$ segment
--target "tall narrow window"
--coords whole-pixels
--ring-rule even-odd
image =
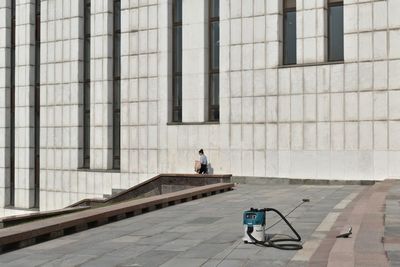
[[[120,169],[120,109],[121,105],[120,96],[120,71],[121,59],[120,61],[121,54],[120,50],[121,32],[121,11],[120,0],[114,0],[114,25],[113,60],[113,169]]]
[[[36,0],[35,7],[35,54],[35,88],[34,92],[35,98],[34,114],[35,112],[34,121],[35,125],[34,126],[35,143],[34,144],[35,165],[34,194],[34,207],[39,207],[40,198],[40,6],[40,0]]]
[[[328,11],[328,61],[341,61],[344,59],[344,55],[343,18],[343,0],[329,0]]]
[[[296,64],[297,60],[296,58],[297,56],[296,50],[297,48],[296,41],[297,43],[296,24],[296,0],[284,0],[283,21],[283,64],[288,65],[292,64]]]
[[[10,62],[11,67],[10,84],[10,198],[9,202],[10,206],[14,206],[15,200],[15,61],[16,55],[15,57],[16,34],[16,0],[11,0],[11,39]]]
[[[219,121],[219,60],[220,50],[219,46],[220,40],[219,15],[219,0],[209,0],[209,121]]]
[[[91,27],[91,0],[85,0],[84,3],[84,61],[83,65],[84,69],[83,100],[83,162],[83,168],[90,168],[90,58],[90,41],[91,33],[90,35]]]
[[[182,122],[182,0],[175,0],[173,4],[173,77],[172,104],[173,108],[172,113],[172,118],[173,122]]]

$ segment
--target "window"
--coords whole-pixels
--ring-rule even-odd
[[[83,168],[90,168],[90,58],[90,32],[91,26],[90,22],[91,18],[91,0],[85,0],[84,5],[84,65],[84,69],[83,100]]]
[[[121,35],[121,9],[120,0],[114,0],[114,27],[113,50],[113,154],[113,169],[120,169],[120,109],[121,105],[120,92],[120,71],[121,59],[120,61],[121,53],[120,49]]]
[[[219,0],[209,0],[209,64],[209,121],[219,121],[219,58],[220,50],[219,46],[220,40],[219,17]]]
[[[344,58],[343,25],[343,1],[335,0],[329,0],[328,11],[328,61],[342,61]]]
[[[175,0],[173,4],[173,74],[172,107],[172,122],[182,122],[182,0]]]
[[[296,58],[297,56],[296,50],[297,48],[296,19],[296,0],[284,0],[283,21],[283,64],[285,65],[296,64],[297,60]]]
[[[35,97],[34,115],[34,131],[35,139],[34,143],[35,167],[34,192],[34,207],[39,207],[40,187],[40,5],[40,0],[36,0],[35,5],[35,89],[34,93]]]
[[[14,206],[15,200],[15,61],[16,57],[15,53],[16,35],[16,0],[11,0],[11,39],[10,62],[11,67],[10,84],[10,197],[9,202],[10,206]]]

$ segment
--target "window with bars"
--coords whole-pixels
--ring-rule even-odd
[[[286,65],[297,64],[297,54],[296,49],[297,49],[296,18],[296,0],[284,0],[283,13],[283,64]]]
[[[175,0],[173,3],[173,66],[173,82],[172,89],[172,122],[182,122],[182,0]]]
[[[219,64],[220,46],[219,9],[219,0],[209,0],[209,106],[209,121],[219,121]]]
[[[343,0],[329,0],[328,5],[328,61],[342,61],[344,58],[344,38],[343,33],[344,35],[343,26]]]
[[[120,113],[121,105],[120,90],[120,86],[121,50],[120,51],[121,43],[121,4],[120,0],[114,0],[114,15],[113,48],[113,148],[112,152],[113,158],[113,169],[120,169]]]
[[[91,27],[91,0],[85,0],[84,3],[84,64],[84,69],[83,100],[83,168],[90,168],[90,58],[91,60],[90,53]]]

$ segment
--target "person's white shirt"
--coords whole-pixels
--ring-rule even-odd
[[[207,158],[204,154],[200,156],[200,163],[203,165],[207,165]]]

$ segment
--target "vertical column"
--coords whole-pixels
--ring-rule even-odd
[[[162,17],[163,22],[171,18],[164,12],[168,12],[168,1],[163,1],[158,5],[158,1],[134,3],[129,5],[128,1],[121,1],[120,28],[115,26],[116,33],[120,32],[121,39],[119,55],[115,53],[116,63],[120,64],[120,101],[119,105],[121,110],[120,133],[120,183],[113,179],[113,188],[126,188],[146,179],[158,172],[158,132],[159,120],[165,121],[164,128],[167,121],[167,113],[158,113],[159,102],[167,101],[168,85],[161,82],[163,96],[159,96],[159,78],[166,79],[165,71],[169,71],[167,66],[163,66],[163,76],[158,76],[159,65],[168,64],[168,60],[159,60],[160,54],[165,58],[168,46],[165,33],[168,29],[166,24],[162,33],[158,32],[159,18]],[[165,43],[160,51],[158,47],[162,39]],[[166,105],[163,110],[167,112]],[[120,43],[116,38],[115,43]],[[162,118],[158,115],[166,115]]]
[[[43,211],[66,205],[76,196],[76,173],[68,170],[75,170],[82,166],[83,158],[82,147],[83,139],[81,135],[83,123],[82,111],[83,107],[83,47],[83,24],[84,0],[41,0],[41,34],[40,38],[41,54],[40,66],[41,70],[40,83],[40,151],[40,190],[40,207]],[[70,193],[68,188],[73,188]],[[83,185],[80,184],[80,191]]]
[[[34,114],[35,97],[34,99],[35,87],[34,71],[35,65],[34,59],[35,47],[35,0],[18,2],[16,8],[16,43],[15,54],[16,58],[15,71],[15,206],[21,208],[30,208],[34,206],[34,184],[35,180],[34,151],[35,142],[34,133],[35,112]]]
[[[296,0],[297,18],[297,64],[313,63],[326,61],[326,45],[327,41],[326,32],[326,1],[324,0],[309,1],[305,0]]]
[[[168,171],[168,128],[167,123],[173,121],[173,110],[172,112],[173,102],[172,94],[173,88],[173,72],[172,68],[173,64],[173,19],[173,5],[175,0],[168,0],[166,1],[159,1],[158,10],[158,56],[159,60],[158,67],[158,75],[157,79],[159,100],[158,105],[158,142],[157,146],[158,152],[158,168],[157,172],[162,173]]]
[[[219,119],[221,124],[225,124],[229,124],[230,120],[230,89],[230,51],[231,53],[230,44],[230,31],[231,27],[230,8],[230,0],[220,0],[220,60],[220,80],[220,94],[219,92],[220,100],[220,117]],[[224,129],[228,127],[225,125]],[[227,137],[229,134],[227,131]]]
[[[186,0],[183,3],[183,55],[182,78],[182,122],[204,122],[207,117],[207,112],[208,78],[208,44],[207,40],[208,26],[208,1]]]
[[[113,164],[112,158],[113,140],[112,138],[113,134],[112,128],[113,116],[113,46],[113,1],[92,1],[91,31],[92,35],[91,49],[92,53],[91,66],[91,83],[90,96],[91,100],[90,139],[90,149],[91,153],[90,162],[91,169],[111,169]]]
[[[0,208],[10,204],[10,98],[11,58],[11,30],[12,25],[11,21],[12,17],[11,6],[11,1],[2,1],[0,4],[0,14],[4,14],[4,16],[0,16],[0,88],[0,178]]]
[[[173,64],[174,56],[173,52],[174,46],[174,25],[176,25],[173,20],[174,15],[177,12],[173,10],[177,3],[181,4],[182,0],[174,1],[176,0],[169,0],[167,1],[162,1],[158,6],[159,17],[158,21],[159,37],[158,42],[160,62],[159,67],[158,77],[160,104],[160,120],[159,122],[162,127],[170,121],[174,121],[173,116],[173,87],[174,89],[173,80]]]

